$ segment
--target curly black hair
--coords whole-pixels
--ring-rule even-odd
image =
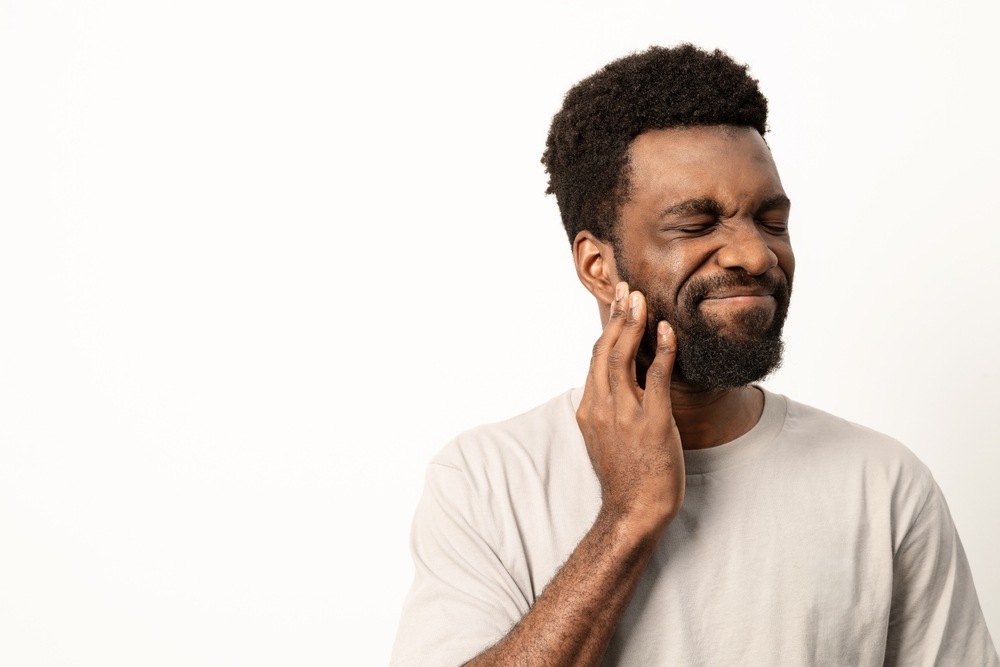
[[[547,194],[554,194],[571,244],[580,230],[588,230],[603,240],[614,242],[619,207],[628,193],[628,161],[630,143],[639,135],[650,129],[712,125],[748,126],[765,135],[768,104],[745,65],[741,65],[718,49],[710,53],[688,43],[671,48],[655,46],[612,62],[574,86],[565,95],[562,107],[552,120],[542,161],[549,175]]]

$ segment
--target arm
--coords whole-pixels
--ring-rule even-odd
[[[675,337],[666,322],[658,323],[656,355],[648,371],[645,392],[636,383],[635,358],[646,325],[645,300],[638,291],[629,295],[626,283],[618,286],[609,321],[595,347],[587,383],[577,416],[602,492],[602,506],[595,523],[531,608],[503,639],[467,664],[472,667],[512,665],[598,665],[663,531],[680,510],[684,492],[683,454],[670,403],[670,380],[675,354]]]
[[[974,586],[968,561],[940,489],[927,472],[925,498],[894,557],[893,574],[893,589],[884,665],[971,665],[987,667],[1000,667],[1000,660],[990,637]]]

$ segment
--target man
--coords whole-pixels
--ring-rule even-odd
[[[553,121],[543,160],[569,236],[580,280],[598,301],[605,330],[595,345],[586,385],[517,418],[462,434],[433,460],[412,533],[416,578],[405,606],[393,658],[396,665],[1000,665],[981,612],[965,556],[940,491],[926,468],[904,446],[882,435],[754,386],[778,366],[795,265],[788,232],[790,204],[765,141],[767,102],[746,70],[724,54],[686,46],[653,49],[614,62],[570,90]]]

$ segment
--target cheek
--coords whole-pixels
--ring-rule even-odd
[[[685,290],[690,285],[692,280],[711,271],[709,267],[713,254],[713,249],[707,245],[688,243],[683,249],[668,253],[663,253],[655,269],[661,294],[674,305],[683,300]]]
[[[771,248],[778,259],[778,264],[785,275],[790,285],[793,278],[795,267],[795,258],[790,243],[786,242]]]
[[[636,256],[638,260],[636,264],[643,274],[661,283],[680,283],[697,270],[711,255],[711,250],[697,244],[661,243],[652,240]]]
[[[652,258],[637,268],[635,289],[640,289],[649,298],[661,303],[671,304],[675,302],[675,298],[680,285],[684,279],[682,264],[668,257],[658,258]]]
[[[678,292],[682,291],[692,276],[696,275],[711,259],[715,248],[706,238],[704,243],[690,239],[683,243],[669,243],[658,237],[647,237],[628,248],[625,258],[626,268],[632,280],[632,289],[638,289],[658,304],[667,306],[672,310],[677,302]]]
[[[651,324],[655,325],[655,321],[659,319],[673,320],[677,315],[679,307],[679,301],[683,298],[683,294],[679,293],[683,289],[687,275],[683,270],[683,264],[664,258],[658,262],[643,263],[635,277],[635,283],[631,288],[641,290],[646,298],[648,306],[648,313]]]

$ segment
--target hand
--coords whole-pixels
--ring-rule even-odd
[[[646,325],[646,306],[644,296],[638,291],[629,294],[627,283],[618,283],[610,318],[595,346],[583,397],[577,412],[577,419],[602,490],[602,514],[625,520],[657,537],[679,511],[684,498],[685,482],[684,463],[680,436],[672,414],[670,391],[671,376],[676,353],[676,341],[673,330],[665,320],[658,323],[656,353],[647,373],[645,391],[637,384],[635,359]]]

